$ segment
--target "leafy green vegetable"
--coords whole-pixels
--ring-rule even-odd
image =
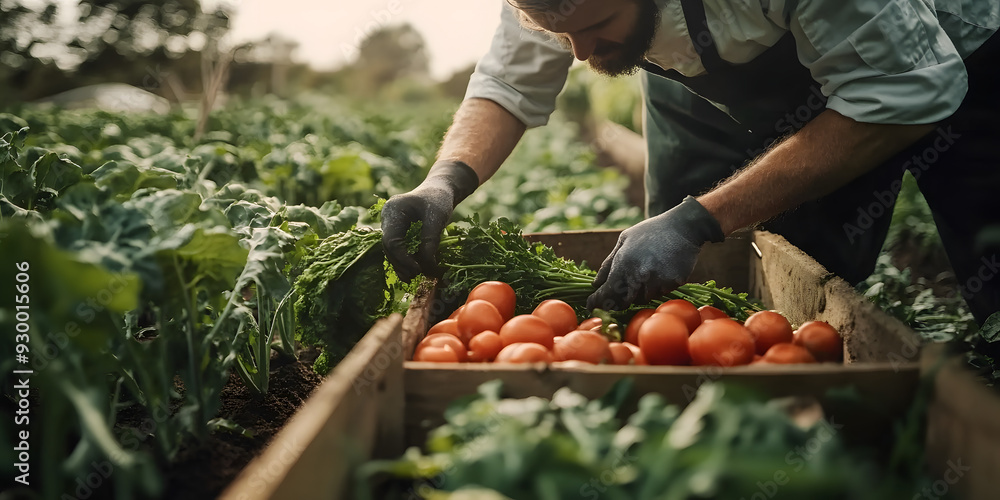
[[[354,229],[327,237],[300,263],[301,270],[293,286],[297,297],[294,308],[302,340],[307,343],[322,345],[333,359],[339,361],[371,326],[377,318],[385,316],[389,310],[384,258],[381,248],[381,232],[376,230]]]
[[[412,223],[404,236],[404,240],[406,244],[408,254],[414,255],[419,251],[421,244],[421,240],[420,236],[423,225],[423,221],[417,221]]]
[[[543,300],[557,298],[567,302],[582,316],[586,315],[586,298],[595,291],[592,285],[597,273],[588,268],[557,256],[551,248],[539,243],[530,243],[522,237],[521,229],[509,220],[502,218],[482,226],[474,215],[465,221],[451,225],[446,230],[439,249],[439,265],[445,269],[443,294],[453,296],[463,296],[476,285],[484,281],[497,280],[511,284],[518,299],[518,313],[526,313]],[[697,306],[710,305],[718,307],[739,320],[745,320],[751,313],[763,309],[760,305],[749,300],[746,293],[735,294],[731,288],[720,288],[711,281],[704,284],[685,284],[666,295],[663,299],[684,298]],[[629,315],[635,307],[616,315],[622,317]],[[652,304],[660,304],[663,300],[655,300]]]

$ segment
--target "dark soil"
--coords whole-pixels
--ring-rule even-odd
[[[312,370],[311,365],[317,355],[312,351],[300,353],[300,361],[285,362],[273,357],[268,394],[256,399],[237,374],[232,374],[221,395],[221,408],[217,416],[234,422],[252,433],[252,437],[222,430],[216,432],[200,443],[193,443],[183,446],[172,465],[164,471],[166,486],[162,498],[192,500],[217,498],[251,460],[261,453],[268,444],[320,383],[322,378]],[[144,415],[125,413],[119,414],[119,425],[124,427],[133,426],[140,428]]]

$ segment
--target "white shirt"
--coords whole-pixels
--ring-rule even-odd
[[[993,34],[1000,25],[1000,0],[704,0],[708,25],[721,59],[733,63],[745,63],[757,57],[790,30],[795,38],[800,63],[807,67],[828,98],[827,107],[861,122],[908,124],[934,123],[950,116],[960,105],[969,87],[963,60]],[[573,60],[572,54],[547,35],[520,26],[513,8],[504,1],[501,19],[488,53],[480,60],[467,88],[466,98],[485,98],[495,101],[530,127],[546,124]],[[689,35],[679,0],[656,0],[661,9],[661,24],[645,59],[666,69],[674,69],[689,77],[705,72]]]

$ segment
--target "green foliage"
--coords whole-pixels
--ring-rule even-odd
[[[573,306],[579,317],[587,317],[586,300],[594,291],[593,283],[597,273],[587,267],[557,256],[553,249],[540,243],[530,243],[523,238],[520,227],[503,217],[482,226],[477,215],[447,227],[439,249],[439,265],[445,270],[443,296],[464,296],[476,285],[482,282],[496,280],[511,284],[518,298],[517,313],[530,313],[532,308],[543,300],[557,298]],[[689,283],[651,303],[657,305],[672,298],[683,298],[698,306],[713,305],[742,321],[751,313],[763,309],[760,305],[750,301],[745,293],[737,294],[730,288],[719,288],[711,281],[705,284]],[[613,315],[619,319],[629,316],[639,307],[648,305],[641,304]]]
[[[944,342],[963,338],[977,330],[978,326],[961,296],[956,293],[945,297],[935,295],[933,288],[923,281],[913,282],[911,269],[900,269],[894,266],[890,254],[882,254],[878,259],[874,273],[857,287],[858,291],[881,308],[910,326],[925,340],[931,342]]]
[[[330,356],[329,351],[325,350],[320,353],[313,365],[313,370],[321,376],[327,376],[332,369]]]
[[[907,172],[893,212],[892,220],[882,254],[878,258],[874,272],[855,288],[876,305],[914,329],[925,342],[948,342],[952,350],[963,353],[969,365],[983,376],[987,384],[994,385],[1000,378],[1000,341],[995,334],[1000,328],[996,313],[980,328],[955,286],[944,287],[923,277],[914,277],[914,270],[908,267],[901,269],[893,263],[894,257],[917,263],[930,261],[942,266],[946,263],[943,246],[930,210],[913,177]]]
[[[381,253],[381,233],[363,226],[379,220],[360,206],[412,189],[424,178],[453,109],[427,105],[360,112],[322,97],[306,95],[292,102],[267,99],[251,103],[237,101],[210,116],[209,129],[198,142],[194,140],[195,121],[181,109],[165,116],[20,106],[16,114],[0,114],[0,254],[29,260],[41,268],[31,278],[46,281],[32,293],[34,331],[54,333],[31,338],[33,354],[55,345],[60,353],[32,381],[47,395],[45,426],[62,425],[61,430],[43,429],[38,458],[51,472],[43,498],[55,498],[96,460],[111,460],[116,470],[112,488],[117,498],[155,497],[163,484],[159,470],[175,458],[182,446],[219,430],[247,435],[232,423],[216,419],[221,391],[233,371],[258,395],[268,391],[271,353],[294,358],[297,338],[324,347],[315,369],[325,372],[332,368],[379,317],[403,310],[422,282],[401,283]],[[535,149],[519,153],[527,165],[553,164],[553,175],[572,177],[586,193],[594,179],[609,179],[609,170],[594,174],[589,152],[570,146],[568,135],[565,143],[549,152],[537,138]],[[614,181],[602,186],[593,211],[562,226],[625,220],[612,213],[624,200]],[[116,430],[115,416],[128,406],[156,421],[153,429]],[[531,213],[549,198],[547,193],[531,203],[493,211],[544,224]],[[558,189],[551,196],[571,198],[575,188],[538,177],[535,183]],[[0,320],[6,332],[13,317],[12,299],[0,303]],[[546,228],[560,228],[558,213],[544,216]],[[122,452],[118,439],[137,443]],[[80,333],[73,336],[64,327],[76,324]],[[589,289],[590,275],[575,285]],[[571,155],[568,165],[553,155]]]
[[[308,344],[323,346],[324,351],[334,362],[341,360],[378,318],[386,315],[389,310],[389,296],[386,281],[384,255],[381,250],[381,232],[375,230],[354,229],[329,236],[303,259],[294,287],[297,297],[294,308],[302,341]]]
[[[775,403],[731,386],[704,383],[687,408],[667,404],[657,393],[647,394],[638,401],[638,409],[623,422],[617,418],[629,387],[621,382],[602,399],[590,401],[566,388],[559,389],[551,398],[501,399],[499,380],[481,385],[478,396],[457,401],[445,413],[446,423],[430,432],[424,452],[413,447],[397,460],[369,462],[358,471],[359,498],[374,498],[371,485],[384,478],[396,478],[377,498],[403,498],[415,491],[423,498],[450,498],[443,493],[475,488],[492,492],[497,498],[540,499],[576,497],[622,499],[742,498],[757,494],[772,498],[875,499],[912,497],[899,481],[879,475],[875,461],[847,450],[835,425],[823,419],[799,426]]]
[[[319,240],[354,226],[363,210],[325,202],[320,208],[285,204],[261,192],[236,183],[219,190],[214,183],[201,177],[204,163],[184,161],[154,164],[148,159],[168,150],[162,137],[130,142],[136,150],[103,151],[97,161],[115,158],[84,174],[79,166],[44,148],[28,145],[32,138],[23,127],[16,133],[6,133],[0,146],[3,217],[0,252],[39,267],[32,275],[33,327],[33,353],[58,352],[33,378],[33,383],[47,390],[46,411],[54,420],[43,423],[40,459],[48,470],[64,470],[47,482],[45,498],[54,498],[95,460],[110,460],[117,470],[115,490],[120,498],[156,494],[162,483],[155,464],[172,461],[185,441],[203,439],[209,432],[234,426],[216,419],[220,394],[234,368],[253,392],[267,392],[271,349],[293,357],[295,324],[291,279],[293,268]],[[156,422],[154,429],[130,431],[146,451],[122,450],[113,433],[118,410],[137,405]],[[0,304],[0,323],[13,319],[12,298]],[[79,425],[64,425],[66,413],[79,420]],[[78,449],[68,457],[60,450]]]

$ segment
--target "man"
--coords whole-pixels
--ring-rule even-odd
[[[610,77],[642,70],[647,161],[647,219],[624,232],[599,271],[588,307],[619,308],[656,297],[684,283],[704,242],[717,242],[733,231],[756,223],[783,236],[853,284],[869,276],[885,236],[903,172],[909,168],[926,196],[965,297],[980,322],[1000,307],[998,244],[983,238],[983,229],[1000,223],[1000,97],[1000,38],[994,35],[1000,22],[1000,0],[882,0],[630,0],[509,0],[489,52],[480,62],[427,180],[412,192],[390,198],[383,213],[384,245],[389,259],[403,277],[436,270],[434,258],[440,233],[451,217],[452,209],[498,169],[527,127],[545,124],[574,56]],[[401,240],[411,221],[423,220],[422,246],[415,256],[407,255]]]

